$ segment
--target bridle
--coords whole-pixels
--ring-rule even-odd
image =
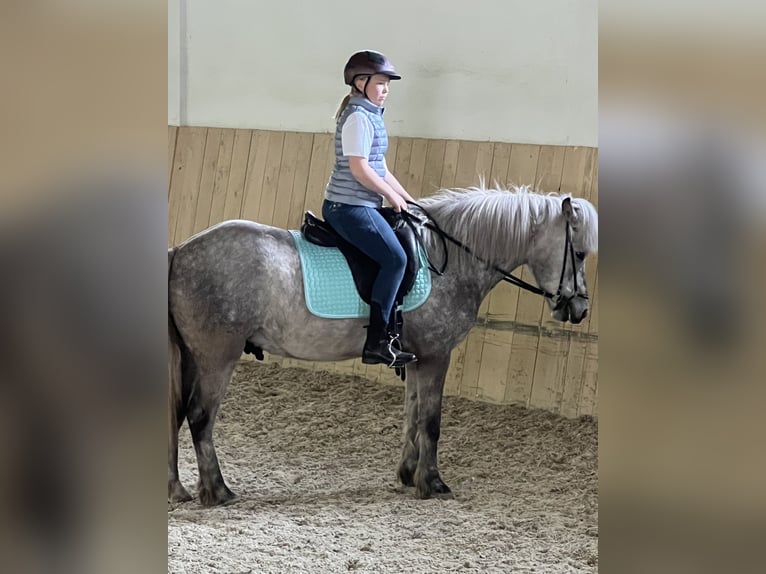
[[[424,221],[407,211],[402,211],[403,219],[412,229],[426,256],[429,269],[438,275],[443,275],[448,263],[446,241],[449,241],[483,263],[491,269],[501,274],[502,280],[528,291],[551,300],[554,311],[564,308],[573,299],[578,298],[587,300],[589,295],[579,293],[576,269],[574,248],[571,236],[571,226],[569,222],[566,223],[564,255],[559,285],[555,294],[549,292],[525,281],[515,276],[511,273],[477,255],[466,245],[443,230],[427,210],[415,202],[407,201],[407,203],[417,208],[428,218]],[[445,259],[443,264],[439,270],[433,264],[426,251],[416,225],[421,225],[435,232],[440,238],[444,247]],[[572,295],[567,296],[563,295],[567,264],[568,260],[571,260],[573,287]]]

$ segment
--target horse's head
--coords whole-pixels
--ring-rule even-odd
[[[585,260],[588,254],[597,251],[597,236],[598,226],[595,208],[586,200],[566,197],[562,200],[560,214],[545,221],[539,222],[530,246],[527,263],[539,287],[549,294],[546,299],[556,320],[579,323],[586,317],[589,310],[588,292],[585,277]]]

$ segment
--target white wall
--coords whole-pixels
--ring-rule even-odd
[[[169,0],[170,42],[177,41],[179,48],[169,47],[169,124],[323,132],[334,129],[332,115],[346,91],[342,81],[342,68],[352,51],[370,48],[385,52],[405,78],[392,84],[385,116],[389,134],[399,136],[501,141],[561,145],[597,146],[597,0],[477,0],[459,3],[419,0],[389,0],[379,3],[332,0]]]
[[[181,17],[180,12],[182,0],[168,0],[168,115],[168,125],[181,125],[181,114],[180,110],[181,100],[181,86],[187,83],[180,78],[181,32]]]

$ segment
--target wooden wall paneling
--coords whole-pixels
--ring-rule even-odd
[[[459,154],[460,142],[456,141],[447,141],[445,145],[445,149],[441,177],[441,188],[451,188],[456,186],[455,181]]]
[[[389,136],[388,141],[388,147],[385,156],[385,160],[388,170],[395,174],[397,173],[394,172],[396,164],[396,156],[398,145],[399,138],[395,136]]]
[[[167,167],[168,171],[168,198],[170,197],[170,193],[175,155],[177,134],[178,130],[178,126],[168,126],[168,163]]]
[[[513,333],[507,377],[508,382],[504,402],[528,404],[530,397],[539,341],[540,312],[539,302],[534,298],[539,296],[520,290],[515,321],[517,330]]]
[[[479,397],[481,394],[479,386],[479,374],[483,359],[485,328],[482,324],[478,324],[471,329],[467,336],[465,342],[462,376],[459,388],[459,394],[466,397],[473,398]]]
[[[446,140],[428,140],[425,165],[421,187],[420,197],[427,197],[432,195],[438,191],[441,187],[441,176],[445,160]]]
[[[560,188],[565,156],[567,147],[559,146],[549,146],[541,146],[538,161],[536,178],[537,186],[541,192],[558,192]]]
[[[257,221],[269,225],[273,225],[273,221],[275,206],[277,202],[277,196],[279,180],[281,171],[282,158],[286,134],[284,132],[268,131],[268,150],[263,182],[263,189],[257,217]]]
[[[589,200],[591,190],[591,180],[593,175],[594,163],[594,152],[593,148],[583,147],[570,147],[565,149],[560,188],[560,193],[570,193],[575,197],[582,197]]]
[[[311,210],[316,216],[321,217],[321,207],[324,197],[325,190],[332,171],[327,171],[327,158],[328,154],[334,155],[334,134],[327,133],[325,134],[315,134],[312,146],[311,158],[306,196],[306,200],[302,211]]]
[[[550,318],[543,323],[542,330],[538,345],[530,399],[530,404],[549,410],[559,410],[564,392],[564,382],[568,351],[572,332],[562,324]]]
[[[205,143],[207,132],[207,128],[191,127],[179,128],[176,146],[174,174],[171,181],[171,186],[168,211],[168,237],[169,245],[176,245],[188,237],[182,235],[188,221],[193,220],[197,199],[197,192],[202,170]]]
[[[207,224],[211,226],[224,220],[224,210],[233,153],[234,139],[234,130],[230,129],[226,129],[221,132],[220,144],[218,151],[209,216]]]
[[[355,373],[375,382],[386,383],[391,383],[392,371],[383,365],[362,365],[366,368],[363,369],[359,368]]]
[[[354,359],[349,360],[339,361],[333,363],[334,368],[334,372],[345,375],[354,375]]]
[[[593,316],[590,325],[590,331],[591,339],[587,344],[583,370],[582,388],[577,415],[595,415],[597,412],[598,386],[598,304],[595,300],[598,294],[598,286],[596,285],[593,291],[593,303],[591,308]]]
[[[295,175],[293,182],[293,187],[291,195],[290,208],[287,225],[288,229],[299,229],[303,219],[304,212],[303,208],[305,203],[311,159],[311,152],[314,138],[314,134],[310,133],[299,133],[297,136],[296,150],[297,155]]]
[[[476,171],[474,181],[470,186],[479,186],[483,181],[486,188],[492,187],[491,182],[492,168],[494,157],[494,142],[480,142],[477,151]]]
[[[222,130],[217,128],[208,128],[201,176],[198,191],[198,198],[191,230],[190,229],[189,236],[203,230],[207,227],[210,216],[218,157],[222,134]]]
[[[512,143],[495,142],[494,145],[492,163],[492,168],[489,178],[487,182],[487,186],[493,188],[503,188],[507,187],[507,179],[509,168]]]
[[[583,371],[587,347],[588,343],[586,337],[588,333],[582,333],[570,331],[571,338],[568,352],[565,357],[565,368],[563,378],[563,384],[561,401],[556,411],[565,416],[569,417],[573,417],[577,416],[583,381]]]
[[[423,196],[423,180],[427,156],[428,140],[420,138],[412,139],[412,145],[409,165],[406,171],[406,180],[400,182],[415,200]]]
[[[292,200],[292,193],[298,159],[298,147],[299,141],[297,132],[285,132],[278,175],[271,225],[278,228],[287,229],[288,222]]]
[[[248,164],[253,165],[250,161],[251,143],[253,136],[253,130],[237,129],[235,133],[231,165],[224,208],[224,220],[238,219],[242,217],[242,208],[245,192],[245,185],[248,169]],[[260,175],[256,173],[256,178]]]
[[[511,343],[507,342],[506,332],[487,328],[482,341],[481,358],[478,385],[478,397],[484,400],[500,403],[504,401],[509,383],[508,377]]]
[[[558,413],[568,417],[576,417],[580,411],[580,404],[586,379],[594,377],[593,369],[597,367],[597,361],[593,362],[593,355],[597,357],[598,339],[598,298],[596,297],[597,285],[593,284],[590,288],[590,296],[591,302],[588,326],[586,330],[570,328],[571,338],[569,348],[566,352],[566,362],[564,378],[562,399]],[[586,366],[586,360],[588,356],[592,357]]]
[[[394,162],[393,167],[386,162],[389,169],[397,178],[402,184],[406,186],[408,178],[407,173],[409,166],[412,152],[413,138],[407,138],[399,137],[396,149],[395,164]]]
[[[541,146],[529,144],[512,144],[512,146],[507,177],[507,182],[510,186],[521,186],[528,185],[533,187],[537,185],[537,169]]]
[[[374,376],[368,374],[368,368],[372,365],[367,365],[362,362],[360,357],[352,361],[352,374],[365,378],[370,379],[374,379]]]
[[[479,148],[479,142],[473,141],[460,141],[459,145],[456,170],[455,173],[454,186],[462,188],[478,184],[477,163]]]
[[[588,283],[591,303],[589,325],[588,325],[590,340],[586,349],[586,356],[583,371],[582,389],[578,411],[578,415],[595,415],[598,411],[598,315],[599,311],[598,282],[598,257],[592,254],[587,262],[588,268]],[[594,157],[593,176],[591,180],[590,202],[598,209],[598,150],[594,150]]]
[[[267,169],[267,163],[269,152],[269,136],[271,132],[264,130],[253,130],[249,152],[243,193],[242,206],[239,217],[244,219],[261,223],[267,223],[259,219],[260,206],[264,196],[264,182]]]

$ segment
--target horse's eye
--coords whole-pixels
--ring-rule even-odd
[[[575,256],[576,256],[578,260],[584,260],[586,256],[586,253],[582,251],[577,251],[579,252],[575,252]]]

